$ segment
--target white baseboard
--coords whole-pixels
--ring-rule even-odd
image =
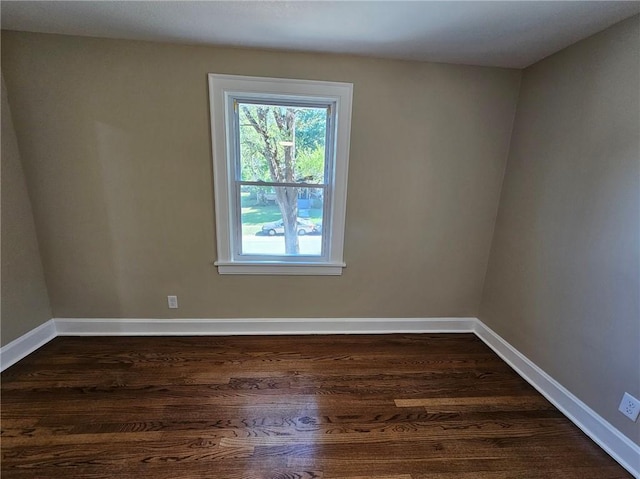
[[[54,318],[0,349],[2,371],[57,336],[124,336],[221,335],[350,334],[435,333],[474,333],[519,374],[593,440],[636,478],[640,478],[640,447],[624,435],[487,326],[476,318],[313,318],[199,319],[133,319],[111,318]]]
[[[604,450],[635,477],[640,479],[640,447],[628,438],[559,383],[551,377],[492,330],[479,320],[476,320],[475,334],[522,377]]]
[[[0,350],[0,371],[3,371],[36,350],[56,337],[56,330],[54,320],[51,319],[30,331],[4,346]]]
[[[403,333],[430,333],[473,332],[476,318],[294,318],[216,319],[105,319],[55,318],[55,322],[58,335],[73,336],[119,335],[138,336],[202,335],[259,335],[334,334],[380,334]]]

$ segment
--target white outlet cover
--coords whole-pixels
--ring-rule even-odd
[[[178,303],[177,296],[173,295],[168,295],[170,296],[167,296],[168,303],[168,307],[171,309],[177,309],[178,307]]]
[[[625,392],[619,407],[619,411],[630,419],[635,422],[637,419],[640,412],[640,401],[628,393]]]

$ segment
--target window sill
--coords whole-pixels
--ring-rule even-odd
[[[333,276],[342,275],[342,269],[347,265],[344,263],[285,263],[235,262],[225,262],[217,261],[213,264],[218,267],[218,274],[245,275],[291,275],[322,276]]]

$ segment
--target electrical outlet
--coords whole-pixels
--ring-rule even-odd
[[[629,394],[625,392],[619,407],[619,411],[630,419],[635,422],[637,419],[640,412],[640,400],[637,399]]]
[[[177,296],[173,295],[168,295],[170,296],[167,296],[168,303],[168,307],[171,309],[177,309],[178,307],[178,301]]]

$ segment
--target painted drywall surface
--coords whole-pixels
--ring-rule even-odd
[[[31,205],[24,176],[4,80],[2,78],[1,131],[1,216],[1,298],[0,341],[3,346],[34,328],[47,321],[52,317],[36,235]]]
[[[369,59],[342,56],[275,52],[3,32],[2,60],[33,205],[53,311],[57,317],[384,317],[473,316],[478,309],[515,110],[520,71]],[[211,262],[216,258],[207,80],[209,72],[353,82],[354,94],[345,248],[346,269],[341,277],[220,276]],[[166,295],[178,294],[181,309],[167,310]]]
[[[479,318],[621,431],[640,444],[640,428],[616,411],[625,390],[640,398],[640,241],[640,101],[639,22],[637,16],[581,42],[523,71],[522,85],[481,309]]]

